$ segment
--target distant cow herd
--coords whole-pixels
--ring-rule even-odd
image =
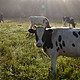
[[[57,57],[63,55],[61,56],[74,57],[80,57],[80,30],[79,28],[75,28],[75,23],[73,18],[72,17],[68,17],[64,16],[62,19],[64,27],[66,23],[69,23],[69,27],[71,23],[73,28],[63,27],[56,28],[54,27],[50,27],[49,21],[46,17],[40,16],[32,16],[30,17],[31,23],[31,27],[28,31],[31,33],[34,33],[36,38],[36,46],[38,47],[42,47],[44,51],[51,59],[51,63],[52,75],[54,75],[56,66],[57,58]],[[42,27],[38,26],[37,28],[35,25],[42,25]]]
[[[50,26],[48,18],[47,18],[43,16],[30,16],[29,19],[30,17],[31,25],[31,30],[33,26],[33,29],[35,25],[41,25],[47,27],[45,28],[50,28]],[[75,28],[76,23],[74,22],[74,18],[72,17],[63,16],[62,21],[64,27],[65,27],[67,22],[69,24],[69,28],[71,23],[73,29],[74,28]]]

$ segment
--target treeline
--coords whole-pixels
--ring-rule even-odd
[[[19,17],[23,18],[27,18],[32,15],[41,15],[46,16],[51,19],[59,19],[63,16],[65,15],[68,16],[73,16],[75,19],[80,20],[80,0],[0,0],[0,12],[2,12],[5,18],[21,18]]]

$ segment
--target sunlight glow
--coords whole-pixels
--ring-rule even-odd
[[[67,0],[62,0],[65,2]]]

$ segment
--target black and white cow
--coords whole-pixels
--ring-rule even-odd
[[[75,24],[76,25],[74,21],[74,19],[75,18],[71,17],[64,16],[62,19],[62,21],[65,27],[66,23],[69,23],[69,28],[70,26],[71,23],[72,25],[72,27],[75,28]]]
[[[31,25],[31,30],[33,26],[33,29],[35,25],[41,25],[47,27],[45,28],[50,28],[49,22],[48,18],[47,18],[43,16],[30,16],[29,19],[30,17]]]
[[[76,28],[77,29],[73,28],[74,29],[68,28],[63,28],[65,27],[61,28],[51,28],[46,30],[45,28],[41,27],[36,27],[36,30],[31,29],[27,30],[31,33],[35,33],[36,39],[36,46],[39,47],[43,47],[44,52],[51,58],[51,68],[53,69],[52,74],[53,75],[54,75],[56,66],[57,57],[63,55],[61,56],[73,57],[77,57],[75,58],[80,57],[80,29]]]

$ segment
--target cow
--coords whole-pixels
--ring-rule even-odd
[[[31,30],[32,28],[32,27],[35,28],[34,26],[37,25],[41,25],[47,27],[45,28],[50,28],[49,21],[46,17],[42,16],[30,16],[29,19],[30,17],[31,25]]]
[[[77,58],[80,57],[80,29],[78,28],[69,28],[65,27],[59,28],[61,27],[55,28],[47,28],[47,29],[43,27],[36,27],[36,29],[35,30],[31,29],[27,30],[31,33],[35,33],[36,41],[36,46],[38,47],[42,47],[45,53],[50,57],[51,61],[51,68],[53,71],[52,70],[52,75],[54,75],[56,66],[57,57],[60,56],[73,57]]]
[[[2,12],[0,15],[0,22],[1,24],[1,20],[4,24],[3,16]]]
[[[76,25],[74,21],[74,19],[75,18],[71,17],[64,16],[62,19],[62,21],[65,27],[66,22],[67,23],[69,23],[69,28],[70,26],[71,23],[72,25],[72,27],[75,28],[75,24]]]

